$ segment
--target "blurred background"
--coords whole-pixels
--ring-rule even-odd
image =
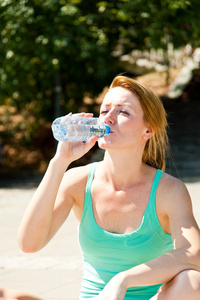
[[[127,75],[147,84],[151,88],[158,93],[162,99],[168,114],[171,153],[167,161],[167,172],[186,181],[196,181],[200,179],[200,58],[200,40],[199,36],[200,20],[200,9],[199,0],[136,0],[132,1],[124,0],[97,1],[89,0],[20,0],[16,1],[8,0],[0,0],[0,181],[2,186],[8,181],[26,180],[40,177],[46,169],[50,159],[54,154],[56,145],[51,132],[51,123],[57,117],[72,112],[92,112],[98,117],[99,107],[106,91],[115,75],[122,74]],[[90,152],[74,164],[81,165],[93,160],[101,159],[103,153],[95,146]]]

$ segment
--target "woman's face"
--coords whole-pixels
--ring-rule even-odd
[[[98,143],[100,148],[106,149],[112,147],[122,148],[127,147],[131,147],[139,145],[144,145],[146,141],[146,137],[148,129],[147,125],[145,122],[144,113],[141,105],[139,100],[134,93],[124,88],[120,87],[116,87],[109,90],[104,99],[100,109],[100,117],[104,123],[108,125],[111,129],[111,133],[103,138],[99,139]]]

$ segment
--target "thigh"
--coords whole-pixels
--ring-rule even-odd
[[[187,270],[183,271],[177,275],[170,281],[166,283],[161,287],[156,295],[149,300],[178,300],[176,299],[186,300],[190,299],[191,300],[199,300],[200,298],[200,272],[193,270]]]

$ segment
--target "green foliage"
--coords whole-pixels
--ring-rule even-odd
[[[81,1],[62,1],[36,0],[30,1],[21,0],[17,1],[3,1],[1,5],[1,28],[0,65],[1,87],[1,104],[7,96],[12,99],[14,105],[20,110],[28,101],[37,100],[41,111],[48,116],[52,110],[55,91],[55,82],[58,68],[61,74],[62,86],[66,101],[72,98],[76,100],[76,107],[79,105],[85,91],[92,92],[99,92],[110,76],[115,74],[112,70],[112,58],[106,46],[109,42],[111,48],[112,44],[108,39],[102,29],[98,27],[97,20],[97,8],[91,1],[90,5],[85,6]],[[87,12],[87,6],[91,8]]]
[[[28,103],[34,100],[37,104],[37,116],[42,115],[52,120],[53,117],[56,79],[59,71],[61,80],[62,94],[65,110],[77,111],[81,103],[84,93],[96,94],[100,92],[104,86],[110,83],[112,78],[119,72],[116,54],[118,48],[122,54],[134,49],[157,48],[165,48],[170,40],[177,48],[190,42],[194,46],[199,45],[199,7],[198,0],[153,0],[149,1],[139,0],[130,1],[126,0],[113,1],[71,0],[1,0],[0,7],[0,104],[3,104],[6,98],[10,98],[12,104],[20,110]]]
[[[189,43],[194,46],[199,46],[199,40],[198,35],[200,22],[199,19],[200,8],[198,0],[160,0],[162,1],[154,0],[147,1],[141,0],[135,0],[133,1],[125,1],[120,7],[124,9],[126,17],[125,22],[121,31],[121,38],[124,37],[123,41],[124,47],[126,47],[127,51],[135,48],[142,49],[159,48],[166,49],[166,44],[169,42],[173,43],[174,47],[177,48],[184,46]]]

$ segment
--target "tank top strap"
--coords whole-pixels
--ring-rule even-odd
[[[160,181],[161,177],[163,173],[163,171],[158,169],[155,175],[153,183],[151,190],[150,198],[150,202],[155,202],[155,198],[158,185]]]
[[[87,210],[90,205],[92,208],[92,204],[90,200],[91,199],[90,195],[91,197],[91,188],[94,175],[96,167],[96,163],[92,163],[90,169],[89,174],[87,180],[85,192],[84,204],[83,208],[82,217],[81,224],[85,216]]]
[[[149,201],[144,217],[149,220],[151,220],[152,225],[153,225],[159,234],[162,234],[163,232],[159,221],[157,216],[155,198],[156,200],[156,194],[159,182],[163,173],[163,171],[158,169],[155,175],[151,190]]]

